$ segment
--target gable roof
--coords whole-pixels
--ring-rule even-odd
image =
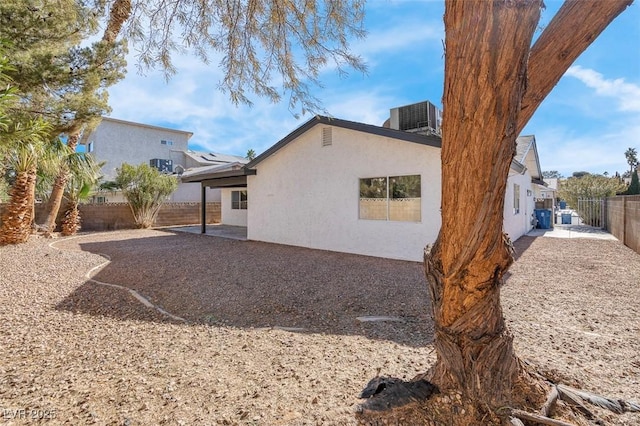
[[[534,135],[525,135],[517,137],[516,141],[516,154],[514,159],[525,167],[530,173],[533,180],[542,182],[542,173],[540,165],[536,142]]]
[[[241,164],[247,161],[243,159],[229,164],[214,164],[210,166],[197,168],[185,173],[182,178],[183,182],[200,182],[235,176],[244,176],[256,174],[254,167],[262,161],[274,154],[291,142],[317,125],[328,125],[390,138],[403,141],[421,144],[438,148],[442,146],[441,136],[415,133],[340,119],[320,115],[316,115],[269,148],[247,164]],[[535,135],[517,137],[516,156],[512,159],[510,167],[517,173],[523,173],[528,169],[531,173],[534,182],[542,184],[542,176],[535,141]]]
[[[247,168],[253,168],[262,161],[272,155],[304,133],[319,124],[328,125],[395,139],[410,142],[441,148],[441,139],[439,136],[419,134],[356,122],[318,115],[316,115],[262,153],[246,165]]]

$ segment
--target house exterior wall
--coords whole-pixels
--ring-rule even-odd
[[[533,216],[535,204],[535,198],[536,193],[532,183],[530,175],[527,170],[524,174],[511,174],[508,179],[505,197],[504,210],[504,232],[508,234],[510,239],[514,241],[531,230],[533,226],[531,223]],[[518,213],[514,213],[514,184],[520,185],[520,209]]]
[[[221,203],[222,207],[221,212],[221,223],[225,225],[240,226],[248,226],[248,220],[247,215],[248,209],[232,209],[231,192],[235,190],[246,190],[246,188],[223,188],[221,191]],[[248,204],[250,210],[252,201],[251,195],[248,195]]]
[[[87,152],[91,152],[98,161],[107,161],[102,170],[106,180],[112,180],[116,174],[116,168],[120,167],[124,162],[135,165],[142,163],[148,164],[151,159],[163,159],[172,160],[174,167],[179,164],[184,166],[187,146],[191,134],[183,131],[162,128],[112,119],[104,118],[95,130],[86,138]],[[161,144],[161,140],[172,141],[171,145]]]
[[[175,202],[196,202],[201,200],[201,184],[198,182],[180,182],[176,190],[171,195],[168,201]],[[206,188],[206,198],[207,202],[221,202],[221,190],[217,188]]]
[[[440,210],[441,174],[440,148],[432,147],[332,126],[332,145],[322,147],[322,125],[317,125],[256,165],[257,175],[248,177],[248,239],[343,252],[406,260],[422,261],[424,245],[435,241],[441,224]],[[408,222],[359,219],[359,179],[399,175],[421,175],[421,222]],[[223,209],[222,216],[225,224],[225,206],[231,202],[223,189],[222,200]]]

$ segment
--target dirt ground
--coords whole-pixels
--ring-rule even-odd
[[[138,230],[85,235],[77,238],[52,240],[36,238],[24,245],[0,248],[0,424],[193,425],[238,424],[269,425],[341,425],[354,423],[353,409],[360,391],[376,373],[408,379],[427,369],[434,359],[428,296],[421,264],[157,230]],[[505,316],[516,337],[518,354],[543,370],[571,384],[617,398],[640,401],[640,256],[616,241],[523,237],[515,243],[518,255],[502,294]],[[612,425],[640,425],[640,415],[602,415]],[[370,315],[390,316],[399,321],[361,322],[355,318]],[[126,289],[130,289],[173,317],[145,305]]]

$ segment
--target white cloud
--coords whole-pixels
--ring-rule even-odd
[[[632,83],[627,83],[624,79],[620,78],[612,80],[604,78],[602,74],[593,70],[576,65],[571,67],[567,70],[566,75],[579,79],[587,86],[595,90],[597,95],[615,98],[619,104],[620,111],[640,112],[640,86]]]
[[[576,171],[587,171],[601,174],[606,171],[613,175],[616,171],[622,173],[628,169],[624,153],[629,146],[637,146],[640,129],[640,120],[615,123],[601,132],[583,132],[579,129],[570,129],[564,126],[548,126],[536,133],[541,166],[545,170],[559,170],[564,176],[569,176]]]
[[[389,26],[371,33],[364,39],[352,44],[354,52],[366,58],[369,58],[378,54],[388,54],[400,51],[413,49],[416,53],[425,51],[429,41],[440,43],[444,38],[444,29],[442,23],[430,23],[423,20],[411,22],[397,22],[393,26]]]

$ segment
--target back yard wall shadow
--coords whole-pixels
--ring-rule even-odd
[[[97,280],[133,289],[159,307],[192,323],[250,328],[275,326],[297,328],[307,332],[364,336],[372,339],[387,340],[410,346],[425,346],[433,341],[433,325],[430,315],[428,290],[421,263],[400,261],[249,241],[238,241],[208,236],[155,230],[105,233],[62,242],[57,246],[62,249],[76,249],[109,256],[112,261],[92,277]],[[174,322],[157,311],[145,307],[128,292],[87,282],[59,304],[58,309],[122,318]],[[355,318],[370,315],[397,317],[403,321],[361,322]]]

